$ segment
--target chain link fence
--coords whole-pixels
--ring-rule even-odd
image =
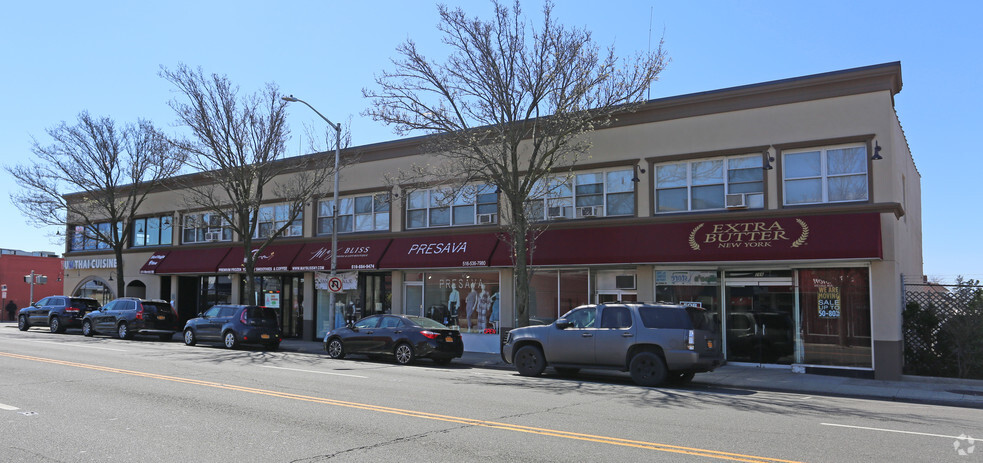
[[[983,379],[983,288],[978,281],[958,279],[956,285],[948,285],[928,283],[904,283],[905,306],[903,314],[904,354],[905,358],[904,373],[914,375]]]

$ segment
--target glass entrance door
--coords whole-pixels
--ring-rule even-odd
[[[725,292],[726,316],[726,344],[728,361],[788,365],[794,363],[795,331],[795,288],[793,284],[785,285],[778,285],[779,281],[757,282],[737,280],[727,280]]]
[[[404,308],[403,313],[407,315],[423,316],[424,296],[424,292],[422,283],[416,284],[407,283],[404,287]]]

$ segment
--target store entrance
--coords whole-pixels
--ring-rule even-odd
[[[726,335],[727,360],[731,362],[747,362],[751,363],[789,365],[794,363],[795,333],[795,288],[791,278],[791,271],[786,272],[729,272],[725,287]]]

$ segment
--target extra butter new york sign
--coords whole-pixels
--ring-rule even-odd
[[[807,244],[810,234],[809,225],[802,219],[796,218],[794,222],[787,220],[772,219],[710,224],[700,223],[693,227],[689,235],[688,244],[693,251],[717,249],[776,248],[781,247],[798,248]]]

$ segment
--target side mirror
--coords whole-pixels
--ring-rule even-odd
[[[197,317],[200,318],[206,318],[203,312],[198,312]]]
[[[562,330],[568,328],[572,326],[571,322],[564,318],[558,318],[555,323],[555,325],[557,328]]]
[[[359,328],[356,326],[355,325],[351,325],[350,327],[352,331],[357,332],[359,331]]]

